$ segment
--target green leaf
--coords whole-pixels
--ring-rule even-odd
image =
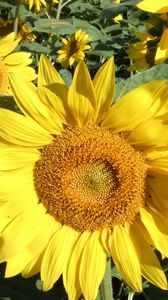
[[[72,81],[72,76],[71,72],[66,69],[60,69],[59,72],[67,87],[69,87]]]
[[[16,112],[20,112],[20,111],[15,102],[13,97],[11,96],[0,96],[0,108],[3,108],[11,110]]]
[[[168,80],[168,71],[167,73],[168,65],[166,64],[162,64],[154,66],[153,67],[147,70],[141,72],[133,76],[126,80],[121,79],[116,85],[116,89],[115,98],[114,100],[117,100],[122,96],[131,90],[143,84],[153,80]]]
[[[113,265],[112,270],[112,277],[114,277],[120,280],[122,280],[122,278],[115,265],[114,267]]]
[[[168,298],[168,291],[162,290],[156,287],[157,286],[150,285],[149,288],[145,289],[145,293],[144,294],[148,297],[144,297],[147,299],[156,300],[167,300]]]
[[[129,0],[131,1],[127,1],[120,3],[114,3],[104,8],[101,13],[100,18],[102,19],[107,18],[111,18],[117,15],[118,14],[122,14],[128,11],[129,8],[130,10],[130,7],[134,6],[140,1],[136,0]]]
[[[34,19],[36,18],[36,17],[35,13],[34,15],[32,11],[27,9],[24,5],[20,4],[19,7],[19,17],[22,19],[27,19],[25,18],[30,17]],[[14,19],[16,13],[16,9],[17,7],[15,3],[15,6],[11,6],[13,7],[10,11],[10,15],[13,16]]]
[[[105,35],[103,35],[99,29],[92,25],[88,22],[87,21],[75,18],[73,18],[73,25],[79,29],[81,29],[81,30],[86,32],[90,37],[92,42],[93,41],[94,41],[106,39]]]
[[[94,51],[90,50],[89,53],[89,54],[102,57],[103,56],[107,57],[111,57],[114,53],[114,50],[103,50],[99,49],[101,50],[92,50]]]
[[[67,21],[63,20],[48,19],[40,18],[42,19],[38,19],[35,23],[35,27],[32,28],[33,30],[34,31],[46,33],[51,34],[51,33],[60,36],[58,35],[63,35],[72,34],[75,32],[75,28],[72,24]]]
[[[0,9],[2,9],[6,8],[4,9],[9,8],[13,8],[14,6],[15,5],[9,4],[9,3],[5,1],[1,1],[0,5]]]
[[[19,50],[23,51],[27,51],[37,53],[41,53],[39,54],[43,53],[48,54],[52,51],[51,50],[49,46],[44,46],[36,42],[30,43],[26,42],[28,43],[24,43],[24,42],[20,44],[19,47],[20,49]]]

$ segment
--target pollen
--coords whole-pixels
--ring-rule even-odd
[[[0,58],[0,95],[2,95],[6,93],[9,85],[8,76],[7,68],[6,67],[2,60]]]
[[[132,222],[139,211],[145,204],[145,193],[147,168],[142,153],[133,148],[123,137],[97,125],[89,125],[83,128],[73,127],[67,127],[62,135],[56,136],[51,144],[44,146],[41,151],[41,158],[36,162],[34,170],[34,183],[37,194],[40,200],[46,208],[48,213],[53,216],[56,220],[71,227],[80,232],[87,230],[91,231],[98,230],[108,227],[112,228],[118,224],[122,224],[126,221]]]

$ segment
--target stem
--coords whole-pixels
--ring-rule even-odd
[[[111,274],[111,259],[109,256],[107,259],[107,263],[106,272],[102,282],[100,286],[99,291],[97,298],[97,300],[111,300],[115,299],[113,297],[112,285],[111,278],[112,277]]]
[[[60,19],[60,15],[61,13],[63,0],[59,0],[58,7],[57,11],[56,20],[59,20]]]
[[[134,294],[134,292],[130,292],[128,296],[128,300],[133,300]]]
[[[15,39],[17,37],[18,27],[19,14],[20,2],[19,0],[17,2],[17,4],[15,14],[14,22],[13,26],[13,30],[15,34]]]
[[[119,300],[121,295],[122,295],[122,291],[124,286],[124,283],[122,281],[121,284],[117,297],[117,299],[115,300]]]
[[[53,1],[54,0],[49,0],[49,7],[48,14],[50,15],[52,9]]]
[[[63,5],[62,3],[62,8],[72,1],[73,0],[67,0]]]

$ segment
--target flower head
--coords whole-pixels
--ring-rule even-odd
[[[89,43],[91,39],[90,38],[88,34],[87,34],[83,31],[79,29],[80,30],[77,30],[75,34],[68,38],[67,39],[63,38],[62,39],[62,43],[63,45],[61,49],[57,51],[58,55],[58,56],[57,60],[65,67],[72,66],[75,61],[78,62],[84,59],[85,55],[84,51],[89,49],[92,47],[91,46],[87,44]]]
[[[122,14],[118,14],[117,16],[112,18],[112,20],[115,22],[113,23],[118,23],[119,24],[123,19],[123,18]]]
[[[19,19],[18,26],[17,38],[19,38],[24,42],[31,42],[35,41],[36,37],[36,35],[32,33],[32,31],[30,27],[27,25],[25,20],[23,20]],[[2,37],[12,32],[13,30],[13,25],[14,21],[13,19],[9,19],[5,21],[4,19],[0,17],[0,27],[1,35]]]
[[[13,276],[21,272],[23,276],[28,277],[40,272],[44,290],[50,290],[62,273],[64,285],[70,300],[77,299],[82,293],[86,300],[94,300],[106,269],[106,254],[111,255],[125,282],[135,291],[142,291],[142,275],[155,285],[167,290],[167,280],[153,248],[157,248],[163,255],[168,256],[167,218],[168,214],[167,200],[168,164],[168,143],[167,100],[168,94],[167,83],[161,80],[148,83],[133,90],[116,102],[112,101],[114,93],[114,65],[112,57],[99,69],[92,82],[86,66],[82,60],[76,67],[72,84],[68,89],[52,64],[43,56],[40,61],[38,87],[15,78],[10,79],[14,97],[23,114],[12,112],[5,109],[0,109],[1,125],[1,141],[3,145],[0,149],[0,167],[1,171],[0,190],[0,227],[2,243],[0,250],[0,262],[7,261],[5,277]]]
[[[59,2],[59,0],[52,0],[52,4],[55,5],[53,4],[58,4]]]
[[[153,66],[155,61],[156,47],[154,47],[155,39],[155,37],[153,37],[149,34],[147,33],[137,32],[136,36],[140,41],[133,43],[130,44],[128,50],[126,51],[130,58],[132,59],[133,63],[128,69],[128,70],[133,71],[139,71],[143,69],[149,68],[149,67]],[[152,46],[149,45],[152,44]]]
[[[168,21],[168,14],[167,16],[168,10],[168,1],[166,0],[161,1],[157,0],[143,0],[136,6],[139,8],[145,11],[159,14],[166,14],[163,17],[164,20]],[[165,22],[165,26],[163,28],[163,32],[157,47],[157,49],[155,57],[155,62],[156,64],[161,63],[168,59],[168,31],[167,22]],[[161,16],[162,19],[162,15]]]
[[[161,0],[163,1],[157,0],[144,0],[140,2],[136,5],[136,6],[141,9],[148,12],[156,13],[160,14],[167,13],[168,11],[168,4],[167,0]]]
[[[13,52],[13,51],[19,43],[21,39],[14,39],[15,33],[11,33],[4,37],[4,38],[0,39],[0,90],[0,95],[9,92],[9,76],[12,74],[17,77],[21,76],[24,79],[28,81],[32,81],[33,80],[37,77],[35,73],[34,69],[29,66],[27,66],[31,64],[32,60],[30,59],[31,53],[21,52]]]
[[[25,5],[29,5],[29,10],[31,10],[34,5],[36,11],[39,12],[42,4],[45,8],[46,6],[46,1],[44,0],[21,0],[21,2],[27,4]]]

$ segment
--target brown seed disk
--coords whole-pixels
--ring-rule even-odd
[[[35,164],[34,173],[34,182],[36,190],[40,200],[44,205],[49,213],[58,221],[71,227],[80,232],[87,230],[91,231],[98,230],[108,227],[112,228],[115,224],[122,224],[126,221],[132,221],[135,217],[139,210],[144,205],[145,193],[146,167],[142,154],[131,146],[118,134],[114,134],[108,130],[95,125],[89,125],[83,128],[73,127],[68,127],[63,135],[56,136],[52,143],[43,147],[40,160]]]
[[[1,59],[0,60],[0,95],[5,94],[7,91],[9,83],[8,78],[7,68],[6,67]]]

